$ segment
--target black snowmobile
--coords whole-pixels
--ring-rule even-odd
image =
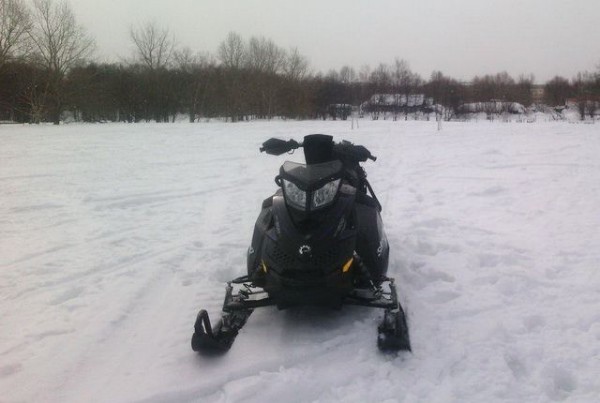
[[[334,143],[331,136],[319,134],[305,136],[303,143],[272,138],[264,143],[260,150],[272,155],[280,155],[303,146],[306,164],[285,161],[275,181],[279,188],[274,195],[265,200],[255,225],[252,241],[247,257],[247,275],[234,279],[227,284],[221,319],[212,327],[206,309],[198,313],[191,342],[193,351],[206,352],[226,352],[255,308],[274,305],[280,309],[303,305],[315,305],[339,308],[343,305],[357,305],[384,309],[384,317],[378,328],[378,345],[381,350],[411,350],[405,314],[398,300],[394,279],[386,276],[388,264],[389,249],[380,215],[381,207],[359,163],[376,159],[366,148],[346,141]]]

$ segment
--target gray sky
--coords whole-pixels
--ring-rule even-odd
[[[102,60],[113,61],[130,55],[133,50],[128,32],[131,26],[152,20],[169,29],[182,46],[189,46],[192,50],[214,52],[229,31],[235,31],[247,40],[252,36],[265,36],[284,48],[297,47],[309,60],[314,71],[326,71],[348,65],[358,70],[364,63],[374,67],[381,62],[392,63],[396,57],[408,60],[412,69],[428,79],[434,69],[459,79],[469,79],[476,75],[491,74],[506,70],[513,76],[533,73],[540,84],[558,74],[570,78],[579,71],[595,69],[600,62],[600,0],[590,0],[314,0],[70,0],[78,20],[97,41],[97,57]]]

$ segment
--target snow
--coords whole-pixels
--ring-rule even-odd
[[[595,401],[600,395],[600,218],[600,133],[597,126],[563,123],[445,123],[440,133],[435,122],[362,121],[358,130],[350,130],[350,122],[275,122],[125,125],[0,126],[0,402],[255,402],[259,401],[495,402]],[[275,157],[259,154],[258,147],[267,137],[296,138],[315,132],[327,133],[367,146],[379,159],[366,164],[369,178],[384,207],[383,217],[391,248],[390,275],[395,275],[409,321],[414,353],[382,354],[376,348],[376,327],[382,312],[354,306],[335,311],[312,308],[284,311],[268,308],[255,311],[227,356],[206,358],[193,353],[189,344],[194,318],[201,306],[216,316],[222,303],[225,281],[244,273],[246,251],[261,201],[274,190],[273,178],[284,159],[302,160],[301,155]]]

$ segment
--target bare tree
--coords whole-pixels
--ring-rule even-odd
[[[505,71],[500,73],[497,73],[494,78],[494,82],[497,90],[496,97],[498,99],[505,102],[510,101],[513,94],[513,89],[515,85],[515,80]]]
[[[175,48],[175,41],[168,29],[160,27],[156,22],[149,22],[139,27],[130,29],[130,36],[135,46],[137,57],[140,62],[151,70],[155,70],[167,67],[171,61],[172,56]]]
[[[406,95],[411,83],[411,77],[412,73],[410,69],[409,64],[406,60],[396,58],[394,62],[393,70],[392,74],[394,86],[399,90],[404,92]]]
[[[405,120],[407,120],[408,112],[408,103],[411,90],[411,77],[412,73],[409,67],[409,63],[405,60],[396,58],[394,62],[393,68],[391,76],[393,86],[396,94],[394,104],[394,120],[397,120],[397,115],[400,109],[404,109],[405,116]],[[404,105],[401,105],[403,100],[405,101]]]
[[[241,36],[234,32],[230,32],[225,40],[219,46],[217,55],[223,66],[229,69],[241,69],[243,65],[245,56],[245,51],[243,41]]]
[[[24,3],[20,0],[0,0],[0,68],[6,63],[17,57],[27,54],[30,50],[29,33],[32,27],[30,15]]]
[[[213,58],[207,53],[195,53],[188,47],[184,47],[173,52],[173,60],[176,67],[182,70],[190,70],[194,69],[197,65],[204,65],[205,61],[211,60]]]
[[[371,74],[371,69],[369,65],[365,64],[360,67],[358,74],[358,79],[359,81],[364,83],[368,82]]]
[[[433,99],[433,107],[437,115],[441,114],[444,120],[451,120],[456,112],[458,112],[460,106],[464,101],[465,86],[456,80],[446,76],[445,77],[441,71],[433,71],[429,81],[424,87],[425,93]]]
[[[171,65],[175,49],[175,41],[168,29],[160,26],[152,21],[139,26],[130,28],[130,37],[135,48],[135,60],[143,69],[141,84],[141,89],[144,95],[144,104],[146,119],[153,119],[158,122],[167,122],[174,119],[177,111],[176,100],[175,78],[168,69]]]
[[[596,73],[591,73],[586,71],[578,73],[576,77],[573,79],[572,83],[577,101],[577,106],[581,120],[585,120],[586,114],[589,114],[590,118],[594,119],[598,100],[600,99],[600,79]]]
[[[493,101],[510,101],[513,94],[515,86],[515,80],[506,72],[502,72],[495,75],[486,75],[482,77],[474,77],[470,90],[474,101],[484,102]]]
[[[533,97],[532,93],[534,85],[535,79],[534,74],[526,75],[521,74],[519,77],[517,82],[515,83],[513,93],[507,101],[517,102],[525,106],[530,106],[533,102]]]
[[[311,101],[309,96],[310,90],[306,79],[309,74],[309,62],[304,56],[300,54],[297,48],[292,48],[287,52],[283,68],[284,86],[281,91],[280,106],[285,117],[296,117],[309,115]]]
[[[260,38],[252,37],[249,42],[246,52],[246,64],[252,70],[269,74],[276,74],[281,71],[285,63],[285,51],[277,46],[274,42],[263,37]]]
[[[397,92],[399,92],[406,97],[407,104],[403,106],[406,121],[408,117],[409,107],[409,101],[415,92],[423,83],[423,81],[419,75],[412,72],[407,61],[400,59],[396,59],[393,68],[391,76],[393,85]],[[418,108],[412,108],[416,110]]]
[[[381,62],[378,67],[370,73],[369,79],[375,88],[376,91],[381,92],[388,92],[390,88],[391,80],[391,71],[388,65]]]
[[[544,87],[544,101],[551,106],[564,106],[567,99],[573,96],[574,92],[573,88],[567,79],[560,76],[556,76],[546,83]]]
[[[261,117],[266,117],[271,118],[274,112],[275,104],[274,100],[279,83],[279,79],[278,75],[282,72],[286,59],[286,52],[277,46],[274,42],[263,37],[260,38],[252,37],[249,42],[245,54],[245,64],[248,69],[250,74],[249,81],[251,92],[259,96],[254,98],[252,103],[255,114]]]
[[[334,81],[340,83],[341,83],[340,75],[338,71],[334,69],[330,69],[326,74],[325,77],[327,80]]]
[[[76,23],[75,17],[68,3],[64,1],[55,3],[55,0],[33,0],[34,8],[34,24],[30,35],[38,56],[45,67],[53,73],[63,75],[71,68],[91,55],[94,49],[94,40],[88,36],[84,28]]]
[[[46,90],[51,103],[50,108],[51,118],[55,124],[59,124],[61,113],[63,109],[64,83],[65,74],[72,68],[86,58],[90,56],[94,49],[94,40],[88,36],[83,27],[77,24],[73,12],[67,2],[54,2],[54,0],[34,0],[33,26],[29,36],[34,46],[35,58],[47,72],[48,77]]]
[[[308,73],[308,68],[309,64],[306,58],[300,54],[297,48],[293,48],[288,52],[287,57],[283,66],[284,72],[287,78],[294,81],[298,81],[303,79]]]
[[[215,61],[210,55],[201,53],[193,54],[190,48],[186,47],[173,53],[176,65],[182,79],[183,87],[179,89],[179,95],[182,99],[182,105],[188,113],[190,122],[195,122],[198,114],[203,115],[209,87],[211,80],[210,74],[214,67]]]
[[[221,63],[223,75],[227,114],[233,122],[244,117],[244,105],[246,101],[244,96],[245,90],[245,83],[242,76],[244,66],[247,61],[245,45],[241,36],[234,32],[230,32],[226,38],[220,45],[217,52],[217,56]]]
[[[340,68],[339,77],[340,80],[343,84],[348,85],[356,81],[356,73],[354,69],[351,67],[346,65]]]

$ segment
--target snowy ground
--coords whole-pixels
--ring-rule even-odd
[[[559,123],[446,123],[439,133],[434,122],[364,121],[358,130],[351,131],[349,122],[280,122],[131,125],[0,126],[0,402],[302,402],[307,401],[490,402],[597,401],[600,389],[600,126]],[[274,190],[273,177],[286,156],[275,157],[258,154],[259,143],[271,136],[299,139],[310,132],[324,132],[368,146],[379,160],[366,166],[384,208],[384,219],[392,251],[390,274],[396,276],[409,319],[414,352],[385,356],[376,349],[376,328],[380,312],[356,307],[337,311],[265,309],[254,313],[227,356],[207,359],[192,352],[189,343],[196,311],[203,306],[216,316],[222,302],[224,281],[244,273],[245,255],[261,200]]]

